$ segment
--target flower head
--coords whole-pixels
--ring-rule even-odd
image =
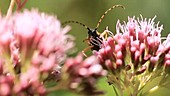
[[[67,26],[64,28],[62,28],[59,20],[56,19],[56,17],[48,15],[44,13],[41,13],[36,10],[24,10],[24,12],[20,13],[21,12],[16,13],[7,19],[4,17],[0,18],[0,77],[7,78],[7,74],[11,74],[9,75],[16,78],[13,78],[12,83],[16,83],[13,85],[9,86],[8,81],[6,85],[6,83],[0,84],[0,92],[5,90],[1,88],[1,85],[7,90],[6,93],[0,95],[7,95],[14,94],[18,95],[25,94],[29,95],[34,94],[39,94],[41,95],[46,93],[46,90],[43,84],[43,83],[53,71],[60,71],[58,68],[64,59],[66,58],[67,54],[74,45],[73,40],[73,38],[69,35],[67,33],[70,29],[71,28]]]
[[[166,74],[170,72],[169,69],[169,54],[170,50],[169,43],[169,35],[167,38],[162,44],[161,39],[162,41],[161,33],[163,29],[163,25],[159,25],[159,22],[157,23],[154,22],[155,16],[153,19],[149,19],[143,18],[141,15],[141,19],[139,18],[135,19],[135,17],[131,18],[129,17],[127,23],[121,24],[119,20],[118,21],[116,27],[116,31],[117,33],[113,36],[108,37],[107,39],[103,41],[103,43],[102,47],[99,51],[95,53],[99,59],[102,64],[102,66],[108,70],[109,70],[108,79],[109,84],[112,84],[116,86],[119,85],[118,87],[122,88],[126,85],[128,90],[129,86],[131,88],[138,88],[140,91],[146,84],[146,83],[152,80],[155,74],[160,75]],[[130,83],[125,83],[125,82],[129,82]],[[165,68],[165,72],[164,74],[164,70]],[[120,82],[116,82],[119,81],[120,79]],[[129,93],[132,94],[133,92]],[[137,86],[139,87],[134,87]]]

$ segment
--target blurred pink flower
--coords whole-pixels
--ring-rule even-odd
[[[100,93],[102,92],[97,91],[96,87],[95,86],[96,83],[98,78],[106,75],[107,73],[107,71],[103,69],[101,65],[99,64],[98,60],[95,56],[91,56],[83,60],[83,56],[84,55],[80,54],[75,58],[68,58],[63,67],[62,70],[63,73],[68,74],[65,76],[69,76],[66,78],[64,76],[66,75],[61,75],[64,77],[62,79],[68,87],[69,88],[77,92],[81,92],[87,95],[101,94]]]
[[[20,13],[16,13],[7,19],[4,17],[0,17],[0,75],[4,76],[5,79],[8,73],[9,74],[13,77],[15,77],[12,82],[16,84],[11,86],[7,83],[0,84],[0,85],[4,86],[3,90],[1,86],[0,87],[0,92],[3,91],[5,96],[13,94],[19,95],[24,94],[30,95],[33,94],[40,94],[38,95],[46,94],[46,91],[44,85],[42,85],[43,83],[53,71],[60,71],[59,68],[60,65],[74,46],[73,37],[67,34],[67,33],[70,29],[71,28],[67,26],[64,28],[62,28],[59,20],[56,19],[56,17],[48,15],[44,13],[41,13],[36,10],[24,10],[24,12]]]

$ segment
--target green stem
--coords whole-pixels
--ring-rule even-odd
[[[112,85],[114,91],[116,95],[116,96],[120,96],[119,95],[115,87]]]

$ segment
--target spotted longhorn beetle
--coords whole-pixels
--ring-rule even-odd
[[[80,22],[76,21],[67,21],[61,24],[64,25],[65,25],[69,23],[75,23],[81,25],[87,29],[88,31],[88,37],[84,40],[83,41],[88,43],[89,47],[85,48],[82,52],[85,57],[87,57],[85,53],[88,49],[89,51],[89,49],[98,51],[101,47],[102,42],[103,40],[103,36],[108,34],[105,30],[103,33],[99,33],[97,30],[100,24],[107,13],[113,9],[117,7],[121,7],[121,8],[125,9],[123,5],[115,5],[113,6],[107,10],[105,12],[101,17],[98,22],[96,28],[94,30],[90,28],[84,24]]]

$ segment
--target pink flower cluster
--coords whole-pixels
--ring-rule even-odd
[[[103,41],[102,48],[98,51],[93,53],[99,58],[99,60],[103,67],[108,70],[108,83],[114,86],[114,88],[118,89],[120,91],[116,94],[122,95],[126,92],[130,95],[140,94],[141,93],[142,95],[142,90],[147,83],[160,76],[161,80],[161,82],[157,82],[157,86],[167,85],[168,79],[169,81],[167,74],[170,74],[170,35],[162,42],[163,41],[161,40],[166,38],[160,36],[163,29],[163,25],[159,26],[159,21],[156,25],[154,21],[155,17],[153,19],[149,19],[143,18],[141,15],[141,19],[139,18],[135,19],[135,17],[131,18],[129,17],[127,23],[122,24],[118,20],[116,27],[116,34],[112,36],[109,37]],[[133,89],[129,93],[128,89]],[[107,31],[109,30],[104,30]],[[147,92],[150,90],[146,91]]]
[[[99,63],[98,59],[94,56],[89,57],[84,60],[83,61],[83,56],[84,55],[80,54],[75,58],[68,58],[64,65],[62,69],[63,69],[62,73],[66,73],[66,77],[63,77],[63,80],[68,87],[69,88],[77,92],[80,92],[81,94],[92,95],[100,94],[102,93],[101,91],[97,91],[97,87],[96,89],[95,85],[98,78],[106,75],[107,73],[107,71],[103,69],[101,65]]]
[[[46,15],[45,13],[41,13],[36,10],[32,10],[30,11],[26,10],[21,13],[16,13],[10,17],[6,18],[0,15],[0,79],[0,95],[7,96],[11,95],[24,96],[33,95],[38,94],[42,96],[46,94],[46,90],[43,84],[43,81],[48,78],[49,75],[54,71],[59,71],[60,65],[67,56],[67,54],[74,45],[73,38],[66,33],[69,31],[70,27],[66,26],[65,28],[61,28],[60,21],[55,18],[57,17]]]
[[[167,55],[169,55],[170,44],[169,43],[169,37],[163,42],[165,43],[161,43],[162,38],[161,37],[161,32],[163,28],[163,25],[159,26],[159,21],[156,25],[154,21],[155,17],[147,21],[146,17],[144,20],[142,16],[140,21],[139,17],[136,21],[135,17],[131,18],[129,16],[128,21],[128,22],[121,25],[120,21],[117,22],[116,31],[117,32],[115,35],[108,38],[103,43],[102,47],[99,51],[94,53],[99,57],[101,63],[105,64],[104,67],[107,68],[111,69],[111,71],[115,71],[121,68],[134,69],[135,71],[133,72],[139,73],[140,70],[141,72],[141,68],[145,68],[142,70],[146,70],[147,69],[147,67],[150,72],[154,70],[155,67],[159,67],[156,65],[164,65],[168,64],[165,57]],[[145,66],[147,61],[151,61],[149,62],[149,66]],[[166,46],[165,44],[166,41]],[[163,62],[158,62],[161,61]]]

